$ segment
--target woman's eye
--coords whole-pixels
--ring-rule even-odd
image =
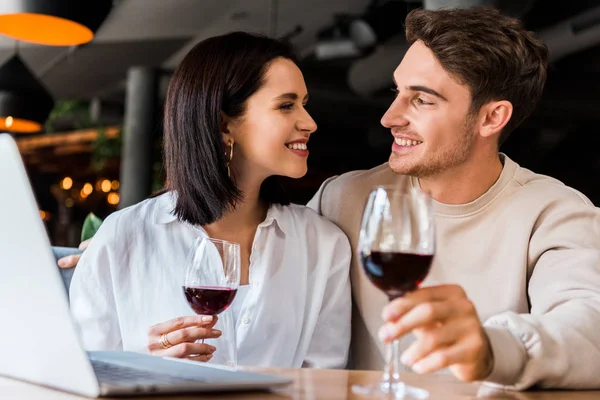
[[[294,104],[292,103],[286,103],[279,106],[279,109],[284,110],[291,110],[293,108]]]

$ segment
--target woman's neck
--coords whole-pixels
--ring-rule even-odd
[[[224,234],[228,236],[237,232],[243,232],[249,230],[255,230],[258,225],[266,218],[266,214],[269,206],[263,202],[260,197],[260,191],[262,179],[253,180],[237,178],[236,185],[239,189],[242,195],[241,199],[235,204],[235,207],[227,211],[222,218],[206,226],[205,229],[209,232]]]
[[[240,244],[241,259],[240,282],[243,285],[248,284],[249,280],[250,257],[254,240],[259,224],[265,220],[268,207],[260,198],[260,190],[263,179],[258,179],[252,180],[238,176],[235,177],[236,185],[242,194],[242,198],[235,205],[235,207],[225,213],[223,217],[211,224],[204,226],[204,229],[209,237],[235,242]]]

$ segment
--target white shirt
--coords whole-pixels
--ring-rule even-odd
[[[236,295],[231,305],[232,315],[234,324],[238,325],[237,324],[246,297],[250,289],[250,285],[243,285],[238,288]]]
[[[349,275],[351,252],[348,239],[339,228],[305,206],[293,205],[285,206],[273,205],[257,229],[250,259],[248,292],[242,304],[235,332],[224,328],[231,319],[231,308],[222,313],[215,328],[223,331],[223,336],[210,342],[218,348],[211,362],[228,363],[232,357],[225,349],[236,349],[238,365],[285,367],[342,368],[346,366],[350,337],[351,301]],[[111,214],[107,217],[77,265],[70,288],[71,308],[86,350],[124,350],[147,352],[147,334],[149,326],[181,316],[194,315],[182,294],[182,286],[186,257],[195,237],[207,235],[203,229],[178,221],[174,213],[175,195],[167,193]],[[237,346],[227,346],[234,341]]]

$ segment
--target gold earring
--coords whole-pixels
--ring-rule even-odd
[[[226,164],[228,173],[228,177],[231,177],[230,164],[231,161],[233,156],[233,141],[230,141],[228,144],[229,149],[225,152]]]

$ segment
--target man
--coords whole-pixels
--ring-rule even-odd
[[[432,269],[422,288],[392,302],[366,279],[355,256],[351,273],[355,305],[352,353],[357,369],[373,369],[382,367],[382,342],[404,337],[402,362],[423,374],[447,368],[462,381],[483,381],[517,390],[535,386],[578,388],[600,387],[600,249],[600,213],[585,196],[557,181],[522,168],[498,151],[499,144],[532,112],[542,93],[546,78],[547,48],[518,22],[489,8],[464,9],[410,12],[406,20],[406,36],[411,46],[393,75],[398,95],[380,122],[395,136],[389,163],[367,171],[351,172],[325,181],[309,205],[343,229],[356,249],[362,207],[370,189],[375,185],[408,183],[428,191],[434,199],[437,230],[437,249]]]
[[[395,138],[389,162],[371,170],[351,172],[325,181],[309,205],[343,229],[356,249],[361,213],[367,194],[374,185],[407,183],[427,190],[436,202],[437,249],[432,269],[422,288],[392,302],[367,280],[356,257],[351,269],[354,303],[352,362],[356,369],[382,369],[382,342],[402,337],[403,362],[419,373],[433,372],[447,368],[462,381],[485,381],[491,385],[520,390],[535,385],[562,388],[600,388],[600,245],[600,212],[580,193],[551,178],[532,173],[498,152],[499,145],[532,112],[542,93],[546,78],[547,48],[517,21],[487,8],[430,11],[414,10],[406,18],[406,35],[412,45],[394,74],[398,95],[381,120]]]

